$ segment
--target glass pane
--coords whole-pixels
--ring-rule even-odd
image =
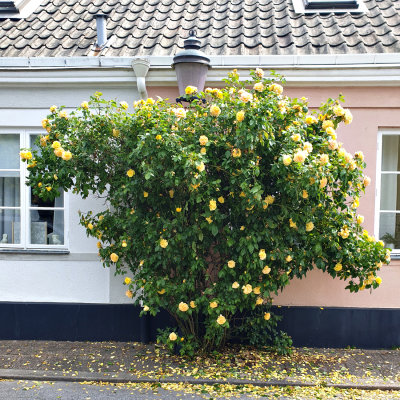
[[[0,171],[0,206],[13,207],[20,207],[20,180],[18,176],[17,178],[11,177],[1,177],[2,173]]]
[[[39,209],[31,211],[31,244],[50,245],[60,245],[64,244],[64,211],[46,210],[41,210]]]
[[[20,169],[20,159],[19,155],[20,151],[20,139],[18,134],[0,134],[0,169]]]
[[[36,138],[42,135],[34,134],[33,134],[31,135],[30,136],[30,147],[34,150],[40,150],[40,146],[36,145],[35,142]]]
[[[387,247],[395,248],[400,250],[400,214],[394,213],[380,213],[379,234],[379,239],[383,240]]]
[[[400,175],[396,174],[381,174],[381,189],[380,210],[400,210]]]
[[[399,140],[400,136],[396,135],[382,135],[382,171],[400,171],[399,148],[400,144]]]
[[[37,196],[33,195],[31,191],[31,207],[64,207],[64,191],[61,189],[59,189],[60,196],[55,198],[53,201],[47,200],[46,201],[41,199]]]
[[[21,243],[20,226],[20,210],[17,209],[13,210],[7,209],[9,210],[0,209],[0,246],[3,244],[17,244]]]

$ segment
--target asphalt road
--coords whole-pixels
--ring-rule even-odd
[[[0,381],[0,400],[11,400],[108,400],[129,400],[158,400],[162,399],[165,400],[186,399],[191,400],[217,399],[222,399],[225,397],[216,397],[206,394],[189,394],[181,391],[169,390],[165,390],[161,388],[145,389],[119,387],[108,385],[62,382],[7,381]],[[238,394],[238,397],[233,397],[233,399],[248,400],[256,397]]]

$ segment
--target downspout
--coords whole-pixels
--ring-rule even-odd
[[[132,67],[135,73],[137,80],[137,88],[141,99],[146,100],[148,97],[146,86],[146,82],[145,79],[150,66],[150,63],[148,59],[136,58],[135,58],[132,63]]]

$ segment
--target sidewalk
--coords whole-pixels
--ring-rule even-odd
[[[199,358],[188,361],[176,356],[170,356],[160,347],[140,343],[126,342],[55,342],[25,341],[0,341],[0,379],[82,382],[139,383],[151,382],[158,383],[221,384],[241,385],[250,384],[254,386],[320,386],[344,389],[389,390],[400,390],[400,350],[317,349],[303,348],[294,349],[292,356],[279,356],[266,351],[258,351],[254,349],[234,347],[211,359]]]

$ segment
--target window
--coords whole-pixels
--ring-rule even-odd
[[[384,241],[387,246],[396,250],[400,253],[400,132],[396,131],[384,131],[380,133],[378,143],[378,156],[377,161],[378,165],[376,209],[377,209],[376,226],[377,236]]]
[[[20,248],[24,249],[45,248],[65,248],[66,241],[65,228],[65,221],[64,192],[52,202],[46,202],[31,194],[31,189],[24,183],[29,171],[26,163],[21,162],[19,155],[20,148],[29,147],[35,147],[34,142],[39,133],[26,131],[6,131],[0,130],[0,248]]]
[[[342,12],[356,13],[367,12],[367,9],[362,0],[293,0],[293,5],[296,13],[304,14],[327,13],[344,13]]]

